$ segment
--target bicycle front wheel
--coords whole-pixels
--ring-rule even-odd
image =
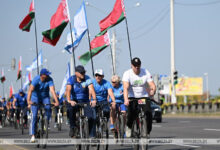
[[[145,118],[142,118],[141,121],[141,138],[144,140],[148,140],[147,131],[147,123]],[[148,148],[148,144],[142,143],[140,146],[141,150],[147,150]]]

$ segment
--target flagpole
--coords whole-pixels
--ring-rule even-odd
[[[21,73],[21,90],[23,88],[22,75],[22,70]]]
[[[128,40],[129,47],[130,59],[131,61],[132,59],[132,54],[131,49],[130,40],[128,28],[127,18],[125,16],[126,27]]]
[[[3,98],[4,96],[4,81],[2,85],[3,87],[2,86],[3,89]]]
[[[72,51],[73,57],[74,67],[74,71],[76,66],[75,57],[74,45],[72,32],[71,22],[69,22],[70,28],[71,39],[72,45]]]
[[[112,63],[113,75],[115,75],[115,70],[113,60],[113,56],[111,44],[108,46],[110,46],[110,50],[111,54]]]
[[[92,70],[93,76],[94,78],[94,68],[92,54],[91,49],[90,38],[89,33],[89,29],[87,29],[88,31],[87,32],[89,45],[90,54],[91,60]]]
[[[36,55],[37,55],[37,74],[39,75],[39,62],[38,62],[38,41],[37,41],[36,12],[35,11],[34,24],[35,24],[35,42],[36,42]],[[36,10],[35,8],[34,9]],[[35,3],[34,4],[35,5]],[[35,6],[34,7],[35,7]]]

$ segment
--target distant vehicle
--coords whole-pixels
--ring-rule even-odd
[[[162,110],[159,105],[158,106],[155,102],[151,101],[151,106],[152,114],[152,118],[154,121],[155,119],[157,123],[161,123],[162,121]]]

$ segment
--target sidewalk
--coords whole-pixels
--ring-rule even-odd
[[[220,120],[220,112],[216,113],[175,113],[163,114],[163,118],[207,118],[205,119],[210,118],[219,118]]]

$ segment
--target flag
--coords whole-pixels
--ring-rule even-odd
[[[56,12],[52,17],[50,21],[50,29],[46,31],[42,32],[43,38],[43,42],[50,44],[53,46],[55,46],[59,39],[63,31],[68,23],[70,19],[69,18],[68,9],[67,5],[66,0],[62,0],[58,7],[57,11]]]
[[[23,90],[26,91],[27,91],[27,88],[28,86],[31,82],[32,78],[31,73],[33,72],[29,71],[31,72],[27,72],[25,78],[25,83],[23,85]]]
[[[11,84],[9,94],[9,98],[10,96],[11,98],[14,93],[14,89],[12,83]]]
[[[17,79],[18,81],[22,76],[22,67],[21,62],[22,60],[20,59],[22,59],[20,55],[19,65],[18,63],[19,67],[18,65]]]
[[[106,34],[100,36],[96,36],[91,42],[90,44],[91,46],[91,51],[92,57],[93,57],[98,54],[104,49],[108,46],[110,45],[110,41],[109,39],[108,32],[104,33]],[[90,51],[85,53],[79,57],[80,62],[84,65],[86,65],[91,58],[90,55]]]
[[[69,79],[70,75],[70,64],[68,63],[66,74],[63,81],[61,89],[59,93],[59,98],[60,98],[64,95],[66,88],[67,80]]]
[[[104,34],[108,29],[116,25],[125,19],[126,15],[125,13],[125,9],[123,0],[116,0],[114,7],[111,13],[105,18],[99,22],[100,30],[101,32],[98,34],[100,35]]]
[[[35,15],[34,6],[34,0],[32,0],[29,10],[29,12],[27,16],[23,19],[19,26],[19,27],[22,31],[26,31],[29,32],[30,30],[30,28],[34,19]]]
[[[67,42],[64,49],[68,51],[70,54],[72,51],[72,47],[76,48],[79,44],[82,38],[86,32],[88,28],[86,13],[85,6],[84,0],[80,8],[77,12],[75,16],[74,17],[74,26],[72,31],[73,43],[72,45],[71,33],[68,33],[67,38]]]
[[[27,66],[26,69],[27,71],[31,71],[37,68],[37,58],[35,58],[30,66]],[[43,63],[42,50],[38,55],[38,62],[39,68]]]
[[[4,73],[4,69],[2,67],[1,77],[0,79],[1,81],[2,84],[6,79]]]

